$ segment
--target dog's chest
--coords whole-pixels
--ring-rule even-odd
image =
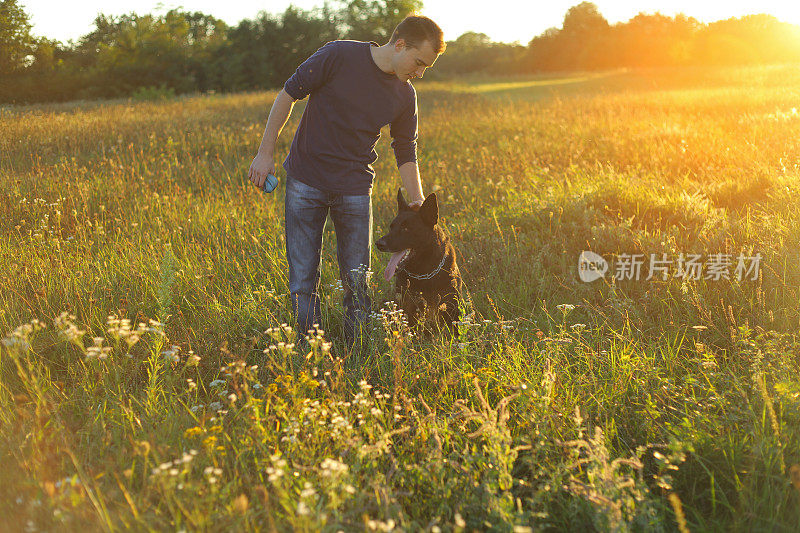
[[[442,293],[437,291],[412,289],[406,284],[406,289],[398,291],[401,298],[401,306],[406,313],[414,315],[416,322],[434,323],[438,320],[438,315],[446,310],[446,307],[442,300]]]
[[[422,280],[411,278],[401,273],[396,280],[395,290],[399,297],[401,305],[406,313],[413,314],[418,322],[436,321],[439,314],[446,311],[445,298],[458,294],[457,287],[458,279],[442,274],[429,280]]]
[[[456,285],[455,279],[443,274],[441,274],[431,279],[417,279],[407,276],[404,272],[400,272],[396,279],[395,289],[397,293],[408,293],[413,294],[430,302],[440,299],[442,294],[452,291]]]

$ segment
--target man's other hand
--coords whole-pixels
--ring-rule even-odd
[[[258,153],[251,164],[249,169],[248,176],[251,182],[253,182],[257,187],[262,188],[268,174],[275,174],[276,169],[273,155],[267,155]]]
[[[418,211],[424,201],[422,200],[418,200],[416,201],[411,202],[407,205],[414,211]]]

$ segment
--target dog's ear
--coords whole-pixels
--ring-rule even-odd
[[[426,197],[426,198],[418,212],[423,222],[430,226],[433,226],[438,223],[439,213],[436,193],[432,193]]]
[[[410,210],[410,208],[403,195],[400,188],[398,188],[397,198],[398,208],[398,212],[401,212],[405,210]]]

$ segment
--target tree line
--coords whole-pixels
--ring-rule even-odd
[[[253,19],[245,19],[232,26],[210,15],[173,8],[164,14],[97,15],[91,32],[68,44],[32,35],[28,16],[16,0],[1,0],[0,5],[0,103],[21,103],[129,96],[145,90],[172,93],[254,90],[280,87],[301,62],[327,41],[344,38],[386,43],[394,26],[408,14],[421,10],[422,0],[336,0],[312,11],[290,7],[278,15],[262,11]],[[469,32],[450,42],[431,75],[447,76],[469,73],[518,74],[552,71],[595,70],[624,67],[779,63],[800,61],[800,28],[767,15],[753,15],[705,24],[684,15],[640,14],[626,22],[610,25],[593,3],[584,2],[568,9],[561,28],[550,28],[526,44],[494,42],[485,34]]]
[[[681,14],[672,17],[659,14],[639,14],[626,22],[611,25],[599,12],[597,6],[589,2],[584,2],[568,9],[561,28],[549,28],[526,45],[492,42],[486,34],[468,32],[448,44],[447,51],[436,64],[436,71],[452,74],[472,72],[486,72],[494,74],[517,74],[555,71],[598,70],[617,68],[631,68],[791,63],[800,61],[800,26],[782,22],[772,16],[761,14],[723,20],[706,24]]]

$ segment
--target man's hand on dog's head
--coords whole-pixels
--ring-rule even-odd
[[[416,201],[411,202],[407,205],[413,210],[417,212],[423,203],[423,200],[418,200]]]

